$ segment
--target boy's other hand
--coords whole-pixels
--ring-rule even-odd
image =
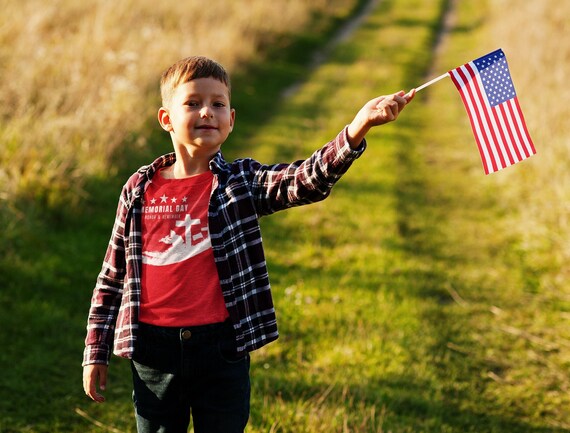
[[[99,384],[99,389],[103,391],[106,389],[107,374],[108,366],[101,364],[94,364],[90,365],[86,365],[83,369],[83,385],[86,395],[96,402],[101,403],[105,401],[105,397],[97,392],[97,384]]]
[[[415,89],[407,93],[402,91],[389,95],[380,96],[369,101],[363,106],[349,126],[348,130],[349,142],[351,147],[355,148],[359,146],[366,134],[370,128],[396,120],[403,109],[415,96]]]

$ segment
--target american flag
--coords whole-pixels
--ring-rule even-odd
[[[450,71],[449,74],[460,94],[469,117],[472,130],[476,140],[486,175],[492,173],[521,161],[536,153],[533,143],[527,129],[510,74],[505,54],[499,49]]]

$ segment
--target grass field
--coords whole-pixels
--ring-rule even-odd
[[[378,94],[406,89],[501,46],[507,54],[513,78],[538,154],[526,162],[485,177],[459,96],[448,79],[421,92],[396,123],[375,129],[368,137],[369,147],[325,202],[292,210],[261,220],[282,338],[252,355],[252,412],[248,432],[394,432],[431,432],[555,433],[570,432],[570,326],[570,290],[568,280],[570,192],[566,92],[563,83],[570,60],[570,44],[559,38],[556,59],[546,41],[567,29],[568,6],[561,2],[401,0],[381,2],[352,37],[332,51],[326,62],[311,71],[298,62],[327,40],[299,30],[298,39],[283,38],[283,50],[268,51],[269,62],[242,61],[249,75],[236,73],[234,101],[237,111],[236,131],[223,150],[227,157],[250,156],[269,162],[305,157],[340,130],[365,101]],[[170,147],[166,137],[157,133],[157,128],[144,125],[129,132],[127,161],[108,173],[81,177],[81,196],[69,212],[49,211],[49,219],[40,219],[41,205],[28,218],[10,216],[9,229],[0,237],[8,247],[0,263],[1,346],[0,433],[133,431],[129,364],[114,357],[106,404],[97,406],[86,400],[81,388],[81,356],[89,298],[109,235],[120,185],[127,173]],[[347,13],[353,3],[335,2],[338,8],[331,18],[315,17],[323,27]],[[446,11],[452,9],[450,29],[434,50]],[[290,98],[281,99],[281,91],[302,76],[301,86]],[[148,141],[145,147],[135,145],[138,133]],[[30,207],[10,206],[21,212]]]

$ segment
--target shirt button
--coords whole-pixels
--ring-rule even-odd
[[[181,334],[181,336],[183,340],[187,340],[191,338],[192,334],[190,330],[184,330]]]

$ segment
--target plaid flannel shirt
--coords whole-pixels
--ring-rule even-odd
[[[219,151],[210,162],[210,169],[215,176],[210,200],[208,218],[212,246],[225,302],[236,333],[238,352],[253,351],[278,338],[278,332],[258,219],[262,216],[295,206],[316,202],[327,197],[333,186],[365,149],[365,140],[356,151],[349,147],[346,127],[336,138],[314,153],[309,159],[288,164],[264,165],[252,159],[240,159],[228,164]],[[144,192],[152,177],[159,169],[175,163],[175,156],[173,152],[159,158],[150,165],[142,167],[130,177],[122,190],[111,237],[93,294],[88,320],[83,365],[109,362],[111,351],[120,357],[131,358],[135,347],[141,291],[142,248],[141,219]]]

